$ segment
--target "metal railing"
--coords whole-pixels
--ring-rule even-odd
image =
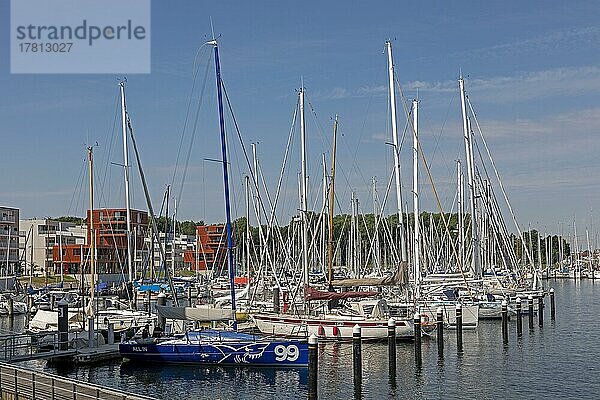
[[[20,399],[51,400],[129,400],[153,400],[153,398],[146,396],[134,394],[89,383],[82,382],[39,371],[17,367],[13,365],[0,362],[0,398],[6,398],[7,395],[16,400]]]
[[[51,358],[65,354],[76,350],[89,347],[89,332],[74,332],[66,334],[63,342],[61,342],[59,332],[55,331],[37,333],[0,335],[0,359],[6,361],[21,361],[31,359]],[[92,347],[96,347],[100,342],[101,332],[95,332],[94,342]]]

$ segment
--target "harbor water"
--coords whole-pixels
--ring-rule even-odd
[[[363,374],[360,392],[355,391],[352,373],[352,344],[338,343],[321,344],[319,350],[318,396],[322,399],[346,399],[351,398],[374,399],[508,399],[561,398],[600,399],[600,328],[600,284],[592,281],[550,280],[543,283],[556,289],[556,321],[550,321],[549,297],[546,297],[544,327],[540,328],[535,317],[535,328],[531,332],[524,317],[522,338],[517,338],[515,318],[510,321],[510,335],[508,345],[503,345],[500,321],[481,321],[477,330],[463,332],[463,354],[457,354],[456,337],[454,331],[446,330],[444,357],[438,358],[435,337],[423,339],[421,368],[416,368],[413,343],[398,343],[396,377],[391,376],[388,370],[388,350],[385,343],[363,343]],[[22,365],[73,378],[164,399],[298,399],[307,397],[308,375],[306,370],[259,368],[230,368],[194,366],[138,365],[116,362],[88,367],[55,369],[42,361],[29,361]],[[7,330],[6,321],[2,321],[2,328]]]

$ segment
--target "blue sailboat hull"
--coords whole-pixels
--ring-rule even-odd
[[[306,367],[308,363],[308,342],[299,340],[270,340],[255,338],[251,335],[240,334],[233,332],[220,333],[196,331],[177,338],[163,341],[143,340],[133,340],[119,345],[119,351],[123,357],[135,362],[176,363],[193,364],[234,365],[296,367]]]

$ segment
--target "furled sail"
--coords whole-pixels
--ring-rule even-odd
[[[235,317],[231,309],[216,308],[182,307],[176,307],[156,305],[156,310],[159,315],[165,318],[170,319],[185,320],[205,322],[212,321],[231,320]]]
[[[332,281],[332,285],[338,287],[370,286],[382,286],[403,285],[408,283],[408,266],[407,262],[401,262],[394,274],[386,277],[368,278],[345,279]]]
[[[305,301],[320,300],[332,300],[341,299],[356,298],[371,297],[375,296],[380,293],[372,291],[350,292],[338,292],[320,291],[305,285],[304,290]]]

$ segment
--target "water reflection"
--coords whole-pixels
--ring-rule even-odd
[[[482,321],[477,330],[463,332],[463,353],[457,351],[456,333],[450,330],[446,332],[444,355],[439,358],[435,337],[422,339],[422,367],[416,367],[413,343],[397,343],[396,368],[390,372],[387,343],[363,345],[363,371],[360,388],[354,386],[351,344],[337,343],[319,344],[318,394],[320,399],[360,398],[365,400],[387,398],[391,399],[462,398],[482,399],[493,398],[563,398],[596,399],[600,390],[596,363],[600,356],[600,348],[594,344],[600,342],[600,332],[593,323],[600,312],[600,285],[587,281],[577,284],[567,281],[551,282],[556,294],[556,320],[539,329],[536,317],[534,330],[529,332],[525,316],[523,337],[516,337],[516,320],[509,321],[509,339],[507,347],[503,344],[500,321]],[[56,370],[53,366],[46,369],[87,381],[112,386],[166,400],[218,398],[223,399],[243,398],[277,400],[303,399],[307,397],[308,379],[306,370],[289,370],[184,366],[139,365],[115,363],[91,367]],[[0,319],[0,328],[9,329],[6,320]]]

